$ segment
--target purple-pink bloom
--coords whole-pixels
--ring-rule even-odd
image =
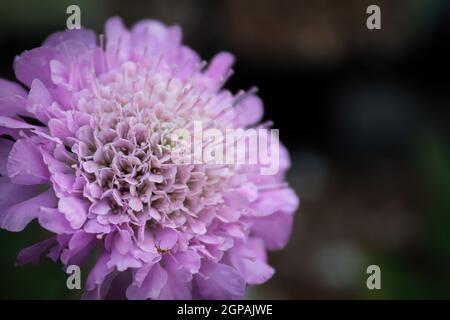
[[[144,20],[127,30],[120,19],[116,17],[108,20],[105,27],[105,36],[98,41],[94,32],[89,30],[70,30],[53,34],[46,39],[42,46],[23,53],[14,60],[15,77],[28,88],[0,78],[0,227],[15,232],[22,231],[32,220],[37,219],[41,227],[53,233],[52,237],[22,250],[18,255],[17,264],[21,265],[35,261],[43,254],[65,265],[83,265],[90,256],[95,255],[95,263],[87,278],[84,298],[103,299],[111,286],[125,291],[128,299],[238,299],[244,297],[246,286],[264,283],[274,275],[274,269],[267,264],[266,251],[283,248],[288,241],[299,199],[285,181],[285,172],[290,166],[288,152],[283,146],[280,152],[280,170],[276,175],[261,176],[258,165],[243,165],[175,164],[171,161],[169,133],[180,127],[188,128],[194,119],[222,128],[249,128],[257,126],[262,116],[262,101],[253,93],[234,95],[221,87],[229,76],[234,57],[227,53],[218,53],[206,67],[195,51],[181,44],[181,29],[177,26],[167,27],[158,21]],[[123,288],[123,281],[113,281],[122,272],[131,273],[131,280]]]

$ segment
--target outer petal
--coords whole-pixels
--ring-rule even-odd
[[[176,243],[178,238],[177,232],[175,230],[168,228],[163,228],[165,229],[160,229],[156,232],[154,241],[156,247],[161,249],[164,250],[171,250]]]
[[[130,33],[125,27],[122,20],[118,17],[112,17],[106,22],[105,27],[105,32],[107,41],[106,45],[108,62],[111,64],[117,62],[114,60],[119,59],[120,61],[124,61],[129,58],[130,52],[130,40],[131,38]],[[101,66],[107,63],[104,61],[100,61],[99,64]],[[105,59],[104,55],[100,55],[100,60]]]
[[[28,225],[31,221],[39,216],[39,211],[40,207],[50,207],[56,204],[56,198],[52,190],[49,190],[35,197],[13,206],[8,209],[0,214],[0,227],[14,232],[21,231]]]
[[[50,118],[50,105],[52,104],[53,100],[49,91],[42,82],[38,79],[34,79],[32,82],[29,94],[27,98],[26,107],[28,112],[34,114],[37,119],[46,124]]]
[[[158,52],[167,34],[167,27],[159,21],[147,19],[138,22],[132,27],[131,34],[132,48],[138,48],[142,50],[147,46],[149,53]]]
[[[8,96],[17,96],[26,97],[26,91],[18,84],[14,82],[0,78],[0,98],[2,98]]]
[[[192,299],[192,277],[191,272],[198,272],[200,265],[200,259],[195,252],[188,252],[176,254],[176,261],[170,257],[165,257],[164,262],[168,275],[166,283],[160,294],[159,299],[164,300],[188,300]]]
[[[96,220],[91,219],[87,221],[83,227],[83,230],[84,228],[85,232],[95,234],[105,233],[106,234],[110,232],[111,230],[111,226],[109,225],[103,225],[97,222]]]
[[[241,299],[245,293],[245,281],[233,267],[224,264],[205,261],[202,264],[201,273],[205,276],[196,275],[194,279],[198,293],[203,299]]]
[[[9,155],[7,166],[8,175],[11,179],[13,183],[25,185],[42,184],[49,182],[50,176],[48,169],[44,162],[38,146],[36,140],[28,138],[19,140],[15,143]]]
[[[36,186],[24,186],[13,184],[11,183],[9,178],[5,177],[0,177],[0,215],[10,207],[16,204],[31,198],[31,197],[35,196],[39,193]]]
[[[0,116],[0,127],[4,127],[10,129],[37,129],[37,127],[33,125],[29,124],[22,120],[18,118],[14,118],[2,116]]]
[[[48,47],[39,47],[23,53],[15,58],[14,67],[16,78],[29,87],[34,79],[38,79],[42,81],[47,87],[53,87],[53,84],[51,78],[49,62],[54,59],[56,52],[54,48]]]
[[[39,224],[45,229],[58,234],[73,234],[76,230],[71,227],[69,222],[62,213],[57,210],[59,209],[53,208],[49,208],[41,207],[39,215]]]
[[[51,248],[48,254],[47,255],[53,262],[57,262],[62,252],[67,246],[72,236],[73,235],[64,234],[60,234],[56,236],[56,238],[57,244]]]
[[[59,211],[63,213],[66,217],[66,218],[70,223],[71,227],[75,229],[79,229],[83,225],[87,218],[88,205],[85,201],[81,199],[76,197],[71,196],[69,197],[64,197],[59,200],[58,207]]]
[[[253,218],[252,223],[251,233],[255,236],[263,239],[266,246],[269,250],[281,249],[285,247],[288,241],[292,230],[293,220],[293,216],[282,212],[277,212],[269,216]]]
[[[188,250],[186,251],[177,253],[175,256],[179,264],[191,273],[193,274],[198,273],[201,266],[201,260],[200,256],[194,251],[192,250]]]
[[[13,116],[19,114],[23,115],[27,115],[28,113],[25,109],[25,98],[27,94],[25,90],[21,86],[16,83],[6,80],[0,78],[0,114],[4,116]]]
[[[276,190],[263,192],[259,195],[259,199],[252,204],[250,208],[254,209],[254,214],[257,216],[266,216],[271,214],[277,211],[281,211],[285,213],[292,214],[296,211],[299,205],[299,200],[296,194],[292,189],[287,188]]]
[[[128,299],[137,300],[154,299],[158,299],[162,289],[165,285],[168,277],[166,272],[158,262],[152,266],[147,275],[141,286],[139,287],[134,283],[129,286],[126,293]]]
[[[18,255],[16,260],[16,264],[17,266],[21,266],[29,263],[33,263],[37,261],[49,248],[55,241],[55,237],[52,237],[52,238],[39,242],[31,246],[25,248],[20,251]]]
[[[119,272],[125,271],[129,268],[138,268],[142,267],[142,262],[134,257],[131,253],[123,254],[122,254],[114,248],[111,253],[110,258],[110,259],[107,264],[108,267],[111,268],[115,267]]]
[[[214,56],[214,57],[210,63],[208,68],[205,73],[205,75],[209,82],[212,89],[218,89],[225,79],[230,69],[234,62],[234,56],[226,52],[222,52]]]
[[[115,16],[108,19],[105,24],[105,33],[108,43],[113,43],[117,44],[117,43],[122,40],[119,40],[129,33],[127,29],[126,29],[122,20],[120,17]]]
[[[246,242],[235,245],[233,249],[228,252],[228,257],[231,264],[240,274],[248,284],[262,284],[272,277],[275,271],[266,262],[266,257],[264,245],[261,239],[248,239]]]
[[[95,236],[91,234],[88,234],[81,230],[78,230],[70,239],[68,244],[68,248],[64,249],[61,255],[61,260],[65,265],[74,264],[78,265],[82,265],[90,252],[91,252],[92,246],[94,244]]]
[[[100,299],[106,296],[109,286],[113,279],[116,273],[113,268],[110,268],[106,265],[109,259],[109,255],[107,252],[103,252],[98,258],[95,265],[89,274],[86,283],[86,291],[83,296],[84,299]]]
[[[88,47],[92,47],[96,45],[96,37],[95,33],[91,30],[83,29],[74,29],[72,30],[66,30],[61,32],[57,32],[52,34],[44,41],[43,46],[56,46],[61,43],[67,41],[76,41],[82,43]]]

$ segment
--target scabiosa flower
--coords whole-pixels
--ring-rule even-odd
[[[298,198],[283,179],[290,164],[287,151],[282,147],[280,151],[280,170],[276,175],[264,176],[259,173],[260,164],[248,165],[175,164],[170,157],[171,146],[170,133],[177,128],[189,128],[195,119],[219,128],[250,128],[258,125],[262,116],[262,101],[252,92],[233,94],[221,88],[230,74],[233,57],[227,53],[219,53],[207,67],[195,52],[181,43],[180,27],[167,27],[159,22],[150,20],[139,22],[129,32],[119,18],[112,18],[106,22],[105,37],[100,36],[98,43],[95,33],[86,29],[70,30],[53,34],[39,47],[23,53],[14,60],[16,78],[30,90],[10,81],[0,80],[0,227],[11,231],[20,232],[34,219],[54,236],[20,251],[17,260],[18,265],[34,262],[44,255],[67,266],[83,265],[90,256],[95,262],[87,277],[84,298],[105,298],[110,287],[123,285],[123,281],[117,281],[117,275],[130,273],[130,280],[123,289],[128,299],[235,299],[243,297],[247,285],[265,283],[275,272],[266,262],[266,250],[283,248],[289,239],[294,213],[298,206]]]

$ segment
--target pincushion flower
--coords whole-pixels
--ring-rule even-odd
[[[267,263],[266,251],[284,247],[290,235],[294,213],[298,206],[298,198],[285,181],[285,173],[290,165],[287,150],[282,147],[280,153],[280,168],[277,174],[264,176],[259,171],[260,164],[247,165],[177,164],[171,160],[170,151],[174,144],[169,133],[178,128],[189,128],[195,119],[224,130],[228,128],[249,128],[258,126],[263,112],[262,101],[251,91],[234,95],[222,87],[230,73],[233,57],[227,53],[218,53],[207,66],[193,50],[181,44],[181,32],[178,26],[168,27],[157,21],[147,20],[138,23],[129,31],[117,17],[107,20],[104,36],[97,38],[93,31],[83,29],[60,32],[49,36],[42,46],[23,53],[14,60],[15,77],[28,89],[10,81],[0,79],[0,227],[15,232],[21,231],[34,219],[53,236],[20,251],[17,260],[18,265],[34,262],[44,255],[67,266],[83,265],[90,256],[95,262],[87,277],[84,298],[106,298],[110,286],[124,286],[122,281],[114,281],[119,274],[128,273],[132,276],[123,289],[128,299],[236,299],[244,297],[246,286],[266,282],[275,272]]]

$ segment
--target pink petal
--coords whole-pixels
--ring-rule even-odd
[[[235,268],[248,284],[262,284],[272,277],[274,273],[274,269],[267,264],[266,263],[266,258],[264,245],[261,239],[251,238],[246,241],[246,242],[235,245],[228,253],[230,264]]]
[[[167,280],[164,287],[161,292],[159,299],[164,300],[188,300],[192,299],[192,276],[185,268],[181,269],[177,262],[172,258],[166,256],[164,260],[165,268],[168,274]]]
[[[199,270],[201,265],[201,259],[199,255],[194,251],[193,250],[189,250],[189,251],[180,252],[176,254],[175,255],[176,259],[180,264],[182,267],[186,268],[189,272],[193,274],[198,273]]]
[[[13,116],[19,114],[24,115],[28,115],[28,113],[25,109],[25,97],[27,96],[27,92],[18,84],[4,79],[0,79],[0,113],[5,116]]]
[[[208,68],[205,73],[206,76],[211,79],[216,86],[222,82],[226,76],[234,62],[234,56],[229,53],[225,52],[221,52],[213,57],[212,61],[210,63]]]
[[[73,196],[65,197],[60,199],[58,204],[58,208],[60,212],[62,212],[70,223],[71,227],[75,229],[79,229],[83,225],[87,218],[87,214],[88,204],[83,200]]]
[[[48,121],[48,126],[50,130],[51,136],[63,139],[64,138],[70,137],[74,134],[69,130],[68,126],[67,121],[66,121],[62,119],[57,119],[53,118]]]
[[[280,249],[286,246],[290,236],[292,230],[293,220],[293,216],[282,212],[277,212],[271,215],[260,217],[256,217],[252,219],[252,224],[251,231],[252,235],[259,237],[263,239],[267,248],[270,250]]]
[[[55,237],[52,237],[52,238],[39,242],[31,246],[25,248],[20,251],[17,257],[16,261],[16,265],[18,266],[22,266],[26,264],[31,263],[37,262],[37,261],[47,250],[55,241]]]
[[[121,272],[126,270],[129,268],[138,268],[142,267],[142,262],[134,257],[131,253],[128,253],[124,255],[119,252],[119,251],[114,249],[111,253],[110,258],[110,259],[107,264],[108,268],[116,267],[117,271]]]
[[[5,127],[11,129],[36,129],[37,127],[33,125],[29,124],[24,121],[20,119],[15,119],[10,117],[0,116],[0,126]]]
[[[202,275],[196,275],[194,279],[198,293],[202,299],[224,300],[222,299],[230,300],[241,299],[245,293],[245,281],[233,267],[219,263],[215,263],[208,261],[204,261],[202,264],[201,271]]]
[[[0,214],[5,211],[10,207],[18,203],[19,203],[39,194],[38,188],[35,186],[26,186],[18,185],[11,183],[10,179],[6,177],[0,177]]]
[[[91,234],[88,234],[81,230],[79,230],[74,233],[70,239],[68,244],[68,248],[64,249],[61,255],[61,260],[65,265],[74,264],[81,266],[84,262],[91,251],[93,243],[95,236]]]
[[[159,263],[155,263],[151,268],[141,286],[139,287],[134,283],[130,285],[126,291],[127,298],[133,300],[158,299],[161,292],[167,281],[167,272],[163,269]]]
[[[16,78],[24,84],[29,87],[34,79],[38,79],[42,81],[45,86],[52,87],[53,85],[50,74],[50,70],[49,63],[55,57],[56,51],[54,48],[48,47],[40,47],[27,51],[16,57],[14,61],[14,67]]]
[[[57,32],[52,34],[44,41],[43,46],[56,46],[61,43],[67,41],[74,41],[82,43],[87,47],[94,47],[96,44],[96,37],[95,33],[91,30],[83,29],[74,29],[70,30],[66,30],[61,32]]]
[[[277,211],[281,211],[290,214],[294,214],[297,209],[299,205],[299,200],[297,196],[293,190],[288,188],[277,190],[262,192],[259,197],[258,201],[254,202],[251,206],[254,210],[255,216],[266,216],[271,214]]]
[[[258,96],[252,95],[239,102],[235,108],[236,117],[234,122],[237,127],[245,127],[252,126],[260,122],[263,116],[264,110],[263,104],[261,99]]]
[[[240,217],[241,215],[239,210],[231,208],[226,206],[222,206],[218,211],[217,209],[217,218],[218,218],[222,221],[228,223],[237,221]]]
[[[44,228],[49,231],[59,234],[71,234],[76,231],[71,227],[69,222],[62,213],[58,211],[59,210],[55,208],[51,208],[41,207],[39,215],[39,224]]]
[[[50,175],[47,167],[43,160],[43,157],[35,140],[28,138],[16,141],[16,142],[10,152],[7,164],[8,175],[11,179],[13,183],[25,185],[42,184],[49,182]]]
[[[39,216],[39,210],[42,206],[46,207],[50,207],[55,205],[57,200],[52,190],[49,190],[43,193],[42,193],[35,197],[15,205],[14,205],[5,211],[0,214],[0,227],[15,232],[22,231],[31,221]]]
[[[8,96],[15,96],[26,97],[27,93],[20,85],[12,81],[7,80],[3,79],[0,78],[0,98],[2,98]]]
[[[83,298],[100,299],[107,295],[106,294],[110,283],[106,281],[109,277],[115,270],[111,268],[108,268],[107,263],[109,258],[109,254],[103,251],[98,258],[95,265],[90,272],[87,279],[86,284],[86,288],[87,290]]]
[[[50,118],[49,112],[49,108],[53,101],[52,97],[51,97],[50,93],[43,83],[38,79],[34,79],[32,82],[29,94],[27,99],[26,106],[26,110],[32,114],[34,114],[37,119],[46,124]]]

